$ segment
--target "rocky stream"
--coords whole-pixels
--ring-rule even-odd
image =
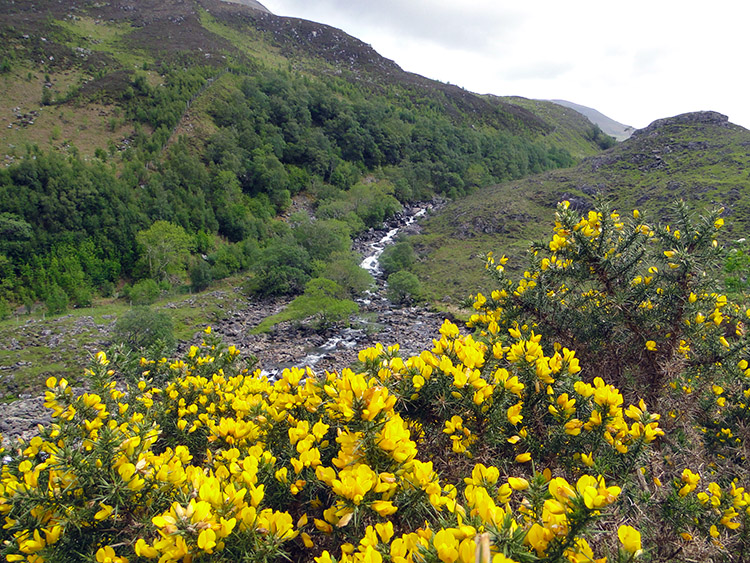
[[[372,291],[358,300],[359,313],[347,328],[336,328],[324,333],[289,322],[279,323],[269,333],[251,334],[251,330],[265,318],[279,312],[288,304],[289,300],[265,301],[247,300],[237,301],[220,322],[212,323],[212,329],[227,344],[234,344],[242,353],[256,356],[259,362],[258,366],[271,377],[288,366],[309,366],[315,371],[340,370],[356,361],[359,350],[380,342],[385,346],[399,343],[402,356],[407,357],[432,347],[432,342],[445,318],[445,314],[434,312],[423,306],[395,308],[385,296],[386,282],[378,264],[378,259],[386,246],[393,243],[399,234],[413,234],[419,231],[418,219],[441,203],[429,203],[404,209],[378,229],[371,229],[354,241],[354,249],[364,257],[361,266],[369,271],[375,279],[375,286]],[[39,424],[49,424],[51,419],[40,396],[27,396],[2,406],[3,415],[0,419],[0,433],[5,441],[17,436],[28,437],[34,434]],[[203,335],[198,332],[192,340],[180,343],[179,353],[200,341]],[[97,326],[106,344],[107,334],[114,324],[114,319],[110,324]]]

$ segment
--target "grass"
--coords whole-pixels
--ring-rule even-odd
[[[30,67],[21,67],[0,78],[3,94],[0,98],[0,160],[10,164],[25,153],[25,145],[37,145],[41,148],[67,152],[75,147],[84,159],[92,158],[97,148],[106,148],[110,140],[117,145],[134,132],[133,124],[127,123],[111,131],[108,120],[116,113],[116,107],[99,103],[77,104],[73,103],[45,106],[41,105],[41,94],[44,87],[44,73],[34,73]],[[50,74],[54,95],[58,97],[79,84],[87,75],[79,69],[69,69],[64,71]],[[32,124],[22,126],[15,114],[30,114],[37,111]],[[26,78],[32,72],[32,80]]]
[[[269,42],[264,39],[256,29],[247,25],[242,31],[235,29],[220,22],[205,10],[199,9],[200,24],[207,30],[225,39],[244,53],[256,60],[270,66],[286,66],[289,62],[287,58],[280,54],[278,48],[273,47]]]
[[[200,152],[203,144],[215,133],[219,130],[210,115],[210,110],[216,101],[236,90],[238,78],[231,74],[227,73],[215,80],[191,105],[177,126],[166,148],[182,136],[187,136]]]
[[[579,113],[549,101],[528,99],[516,96],[510,97],[499,97],[500,100],[519,106],[532,112],[554,126],[553,131],[545,136],[551,145],[565,147],[574,158],[580,159],[596,154],[600,151],[582,136],[590,131],[592,125],[590,121]]]
[[[0,351],[0,401],[17,399],[20,394],[39,390],[49,375],[64,376],[72,382],[80,381],[83,370],[95,352],[109,347],[108,335],[110,326],[117,317],[130,309],[130,305],[121,300],[113,299],[100,299],[90,308],[73,309],[62,315],[49,317],[40,309],[29,315],[18,315],[0,322],[0,342],[4,343]],[[176,338],[183,341],[191,341],[196,334],[209,325],[225,318],[229,311],[240,306],[245,298],[234,289],[238,279],[229,279],[217,283],[208,291],[198,294],[172,294],[161,299],[151,306],[168,313],[173,320]]]
[[[62,43],[73,48],[86,49],[107,54],[116,60],[122,67],[131,69],[142,67],[144,62],[151,64],[155,61],[144,51],[125,44],[122,40],[133,31],[133,27],[126,23],[106,22],[89,17],[73,17],[55,22],[57,27],[64,32],[64,36],[60,38]]]

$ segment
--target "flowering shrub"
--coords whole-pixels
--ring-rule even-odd
[[[476,300],[471,335],[446,320],[431,350],[403,359],[397,346],[362,349],[357,364],[335,373],[315,374],[311,369],[286,369],[276,381],[264,376],[232,346],[225,349],[211,331],[180,360],[142,360],[133,374],[130,360],[98,353],[89,372],[90,390],[77,396],[65,380],[48,379],[45,401],[54,423],[30,440],[7,446],[0,482],[3,551],[6,561],[127,563],[131,561],[279,561],[428,563],[533,561],[668,560],[687,550],[716,559],[746,552],[749,494],[742,488],[736,468],[743,461],[742,418],[745,381],[718,381],[718,376],[742,378],[748,367],[740,334],[716,348],[722,368],[690,360],[698,351],[713,349],[709,340],[735,310],[719,296],[702,292],[683,304],[686,311],[695,303],[712,304],[713,319],[680,327],[681,371],[640,372],[641,364],[624,366],[641,382],[642,373],[658,373],[664,386],[645,388],[647,399],[665,407],[677,392],[684,407],[669,409],[663,420],[638,397],[628,402],[619,386],[625,376],[579,360],[569,332],[557,337],[529,307],[537,287],[550,287],[542,258],[521,283]],[[600,297],[596,305],[571,294],[554,305],[560,315],[569,302],[587,308],[587,318],[617,307]],[[640,355],[617,351],[625,359],[663,351],[673,337],[646,331]],[[659,312],[669,284],[654,273],[651,281],[664,291],[644,294]],[[576,257],[562,253],[565,269],[576,271]],[[588,239],[594,216],[577,229]],[[587,354],[604,343],[581,340]],[[696,420],[702,440],[690,443]],[[566,222],[560,221],[555,236],[562,237]],[[541,294],[552,299],[562,290]]]
[[[133,560],[191,561],[194,557],[216,560],[308,560],[472,561],[477,549],[492,557],[586,560],[592,553],[585,536],[588,528],[620,497],[621,487],[588,470],[599,451],[620,450],[627,466],[629,447],[642,455],[647,444],[660,433],[654,416],[641,412],[630,428],[625,422],[639,407],[622,412],[622,395],[599,381],[594,386],[572,381],[577,365],[570,351],[545,360],[540,350],[537,357],[514,358],[513,346],[525,349],[539,338],[518,336],[501,355],[498,348],[459,334],[456,325],[445,324],[433,351],[402,361],[396,350],[379,346],[361,352],[362,368],[317,376],[308,369],[286,369],[277,381],[249,371],[234,348],[222,349],[214,337],[191,349],[184,360],[141,363],[142,381],[121,391],[112,379],[117,375],[116,358],[111,361],[101,352],[89,374],[92,389],[76,397],[65,380],[48,379],[45,405],[52,410],[55,423],[27,443],[20,443],[6,452],[0,509],[5,517],[5,557],[9,561],[67,561],[94,558],[101,563]],[[598,445],[574,462],[558,467],[544,448],[545,435],[571,455],[577,445]],[[439,422],[438,411],[415,416],[420,402],[441,393],[448,396]],[[561,400],[557,381],[534,386],[533,378],[556,376],[577,397]],[[450,456],[483,458],[487,463],[465,463],[452,471],[446,462]],[[561,421],[587,414],[575,431],[556,431]],[[526,422],[543,407],[547,412],[540,425]],[[536,365],[552,361],[553,366],[540,377]],[[498,432],[494,435],[480,427],[498,422]],[[173,376],[163,386],[164,370]]]

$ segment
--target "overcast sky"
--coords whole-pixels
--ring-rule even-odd
[[[693,0],[631,0],[616,3],[599,0],[526,0],[513,2],[502,0],[260,0],[270,10],[277,15],[298,17],[332,25],[372,45],[380,54],[395,61],[402,69],[461,86],[472,92],[522,96],[539,99],[563,99],[597,109],[609,117],[640,129],[654,120],[690,111],[713,110],[726,114],[732,122],[750,128],[750,3],[745,0],[716,0],[698,3]]]

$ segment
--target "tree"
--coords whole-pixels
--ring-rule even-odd
[[[346,319],[358,311],[358,306],[353,302],[343,298],[346,292],[336,282],[323,278],[313,278],[307,283],[304,294],[295,300],[300,311],[307,311],[307,318],[313,317],[318,328],[325,329]]]
[[[315,264],[315,271],[316,275],[335,281],[347,292],[350,297],[354,297],[362,294],[373,286],[374,281],[372,275],[366,270],[360,267],[361,257],[353,252],[348,251],[346,252],[333,252],[326,261],[317,261]]]
[[[54,284],[49,290],[45,299],[45,304],[49,315],[60,314],[66,311],[69,304],[69,298],[65,291],[58,285]]]
[[[278,314],[267,318],[254,330],[258,332],[262,332],[283,321],[309,321],[316,330],[325,330],[348,319],[350,315],[357,313],[359,309],[357,304],[350,300],[345,298],[346,293],[345,289],[335,282],[325,278],[313,278],[306,285],[304,293],[293,300],[285,310]]]
[[[388,285],[387,292],[388,299],[394,303],[399,304],[406,304],[411,302],[420,300],[423,295],[423,290],[419,280],[413,273],[402,270],[388,276],[387,281]]]
[[[291,236],[272,239],[267,246],[261,251],[258,259],[252,268],[254,276],[248,279],[245,285],[246,292],[262,297],[269,297],[290,294],[300,294],[304,289],[305,285],[310,278],[311,262],[309,254],[303,247],[299,246]]]
[[[379,263],[380,267],[386,276],[401,270],[408,270],[412,267],[416,260],[416,256],[412,244],[408,241],[400,241],[393,245],[386,247],[379,259]]]
[[[155,280],[149,278],[135,283],[128,293],[128,297],[133,305],[149,305],[154,303],[158,298],[160,294],[160,290]]]
[[[150,277],[158,281],[166,281],[173,284],[181,280],[185,273],[186,263],[190,256],[190,251],[192,243],[192,239],[181,226],[160,220],[155,222],[150,228],[137,232],[136,239],[142,250],[142,255],[146,262]]]
[[[28,243],[31,239],[33,235],[33,228],[29,223],[19,216],[9,213],[0,213],[0,252],[14,257],[18,257],[23,254],[25,249],[28,249]]]
[[[298,243],[307,250],[312,259],[327,260],[332,253],[348,251],[351,245],[350,230],[345,222],[334,219],[330,219],[311,221],[306,215],[295,228],[293,234]]]
[[[209,286],[212,280],[212,274],[211,265],[205,260],[199,257],[191,266],[189,273],[191,284],[191,291],[198,292],[204,290]]]

